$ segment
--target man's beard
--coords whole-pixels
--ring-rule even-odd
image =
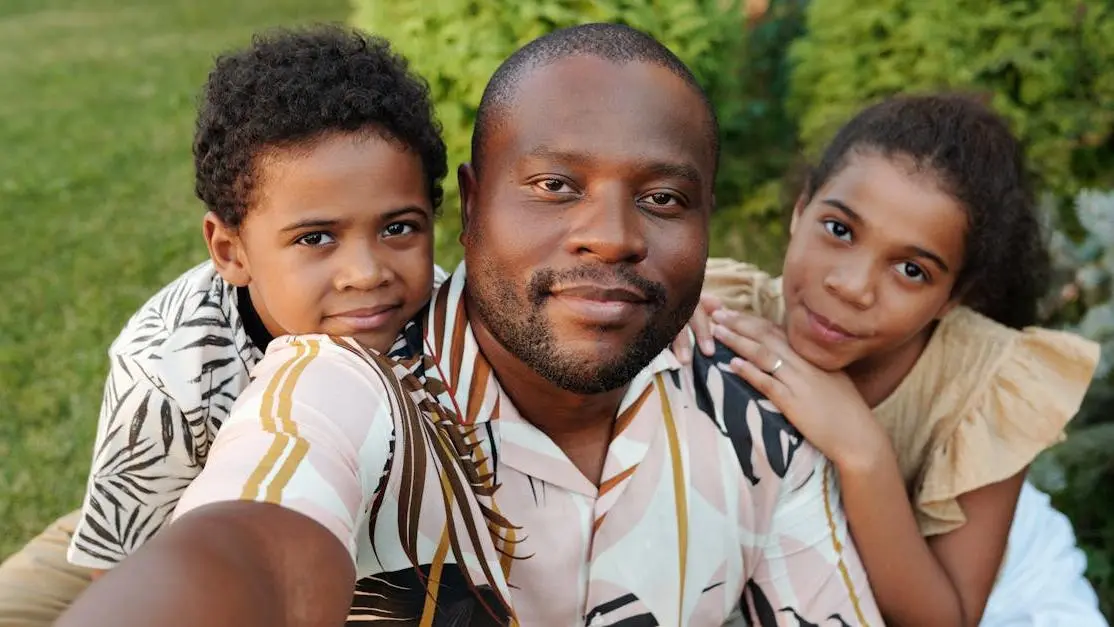
[[[488,330],[500,344],[538,374],[563,390],[584,395],[606,392],[626,385],[664,349],[688,322],[699,300],[699,284],[672,308],[667,308],[668,300],[665,286],[638,276],[630,266],[588,265],[562,272],[546,269],[535,272],[526,286],[526,302],[515,292],[511,284],[481,261],[476,268],[469,268],[468,288],[478,312]],[[561,345],[543,308],[552,288],[557,283],[579,282],[586,280],[612,285],[627,285],[646,296],[647,322],[630,343],[608,358],[598,359],[596,355],[585,356]]]

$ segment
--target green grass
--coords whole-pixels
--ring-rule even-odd
[[[193,195],[190,148],[196,96],[215,54],[248,43],[253,32],[271,26],[347,19],[349,10],[345,0],[4,0],[0,7],[0,225],[7,239],[0,249],[0,477],[0,558],[8,555],[55,517],[79,507],[90,457],[107,362],[106,349],[130,314],[155,291],[206,255],[199,228],[203,208]]]

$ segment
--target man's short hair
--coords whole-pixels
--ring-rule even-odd
[[[476,115],[471,148],[473,168],[480,169],[487,137],[496,129],[505,110],[514,101],[520,81],[532,70],[572,56],[592,56],[619,64],[635,62],[649,63],[665,68],[686,82],[701,99],[705,106],[709,122],[706,130],[718,163],[718,124],[714,109],[705,92],[687,65],[661,43],[649,35],[625,25],[608,23],[590,23],[557,30],[538,38],[521,48],[501,64],[487,84]]]

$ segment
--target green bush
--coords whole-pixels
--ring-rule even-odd
[[[1114,193],[1085,190],[1078,194],[1072,206],[1074,220],[1083,236],[1070,236],[1057,225],[1058,213],[1049,199],[1047,213],[1052,221],[1051,250],[1061,280],[1050,300],[1050,321],[1098,342],[1102,345],[1102,359],[1084,407],[1074,420],[1068,440],[1045,454],[1034,467],[1033,479],[1053,494],[1054,501],[1073,521],[1089,560],[1088,572],[1098,590],[1108,616],[1114,611],[1114,455],[1114,357]]]
[[[951,89],[985,94],[999,111],[1006,115],[1025,142],[1032,165],[1048,189],[1067,199],[1084,186],[1110,184],[1114,167],[1114,6],[1106,0],[954,0],[947,2],[916,0],[812,0],[807,12],[808,35],[795,43],[791,55],[795,65],[789,108],[799,117],[801,138],[810,152],[819,149],[840,124],[865,104],[895,93]]]
[[[782,73],[776,61],[763,68],[748,68],[748,33],[746,13],[737,0],[551,0],[521,3],[515,0],[356,0],[354,22],[358,27],[388,37],[430,83],[445,134],[451,167],[468,160],[474,114],[487,80],[501,62],[523,44],[557,28],[587,22],[621,22],[655,35],[690,66],[714,103],[721,125],[724,150],[716,196],[721,209],[715,218],[713,252],[773,262],[781,252],[778,221],[772,210],[770,181],[785,169],[784,148],[772,150],[772,144],[793,144],[793,133],[782,131],[780,86],[768,87],[765,78]],[[446,183],[445,214],[439,225],[437,254],[439,262],[450,265],[459,258],[459,207],[454,173]],[[766,23],[756,50],[780,54],[794,31],[774,19]],[[759,79],[749,93],[743,84],[747,75]],[[744,198],[764,198],[765,202],[744,203]],[[779,154],[772,162],[766,155]]]

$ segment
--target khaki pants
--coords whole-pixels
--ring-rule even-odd
[[[49,627],[91,582],[92,570],[71,565],[67,562],[66,553],[79,513],[75,511],[51,523],[45,531],[0,565],[0,627]]]

